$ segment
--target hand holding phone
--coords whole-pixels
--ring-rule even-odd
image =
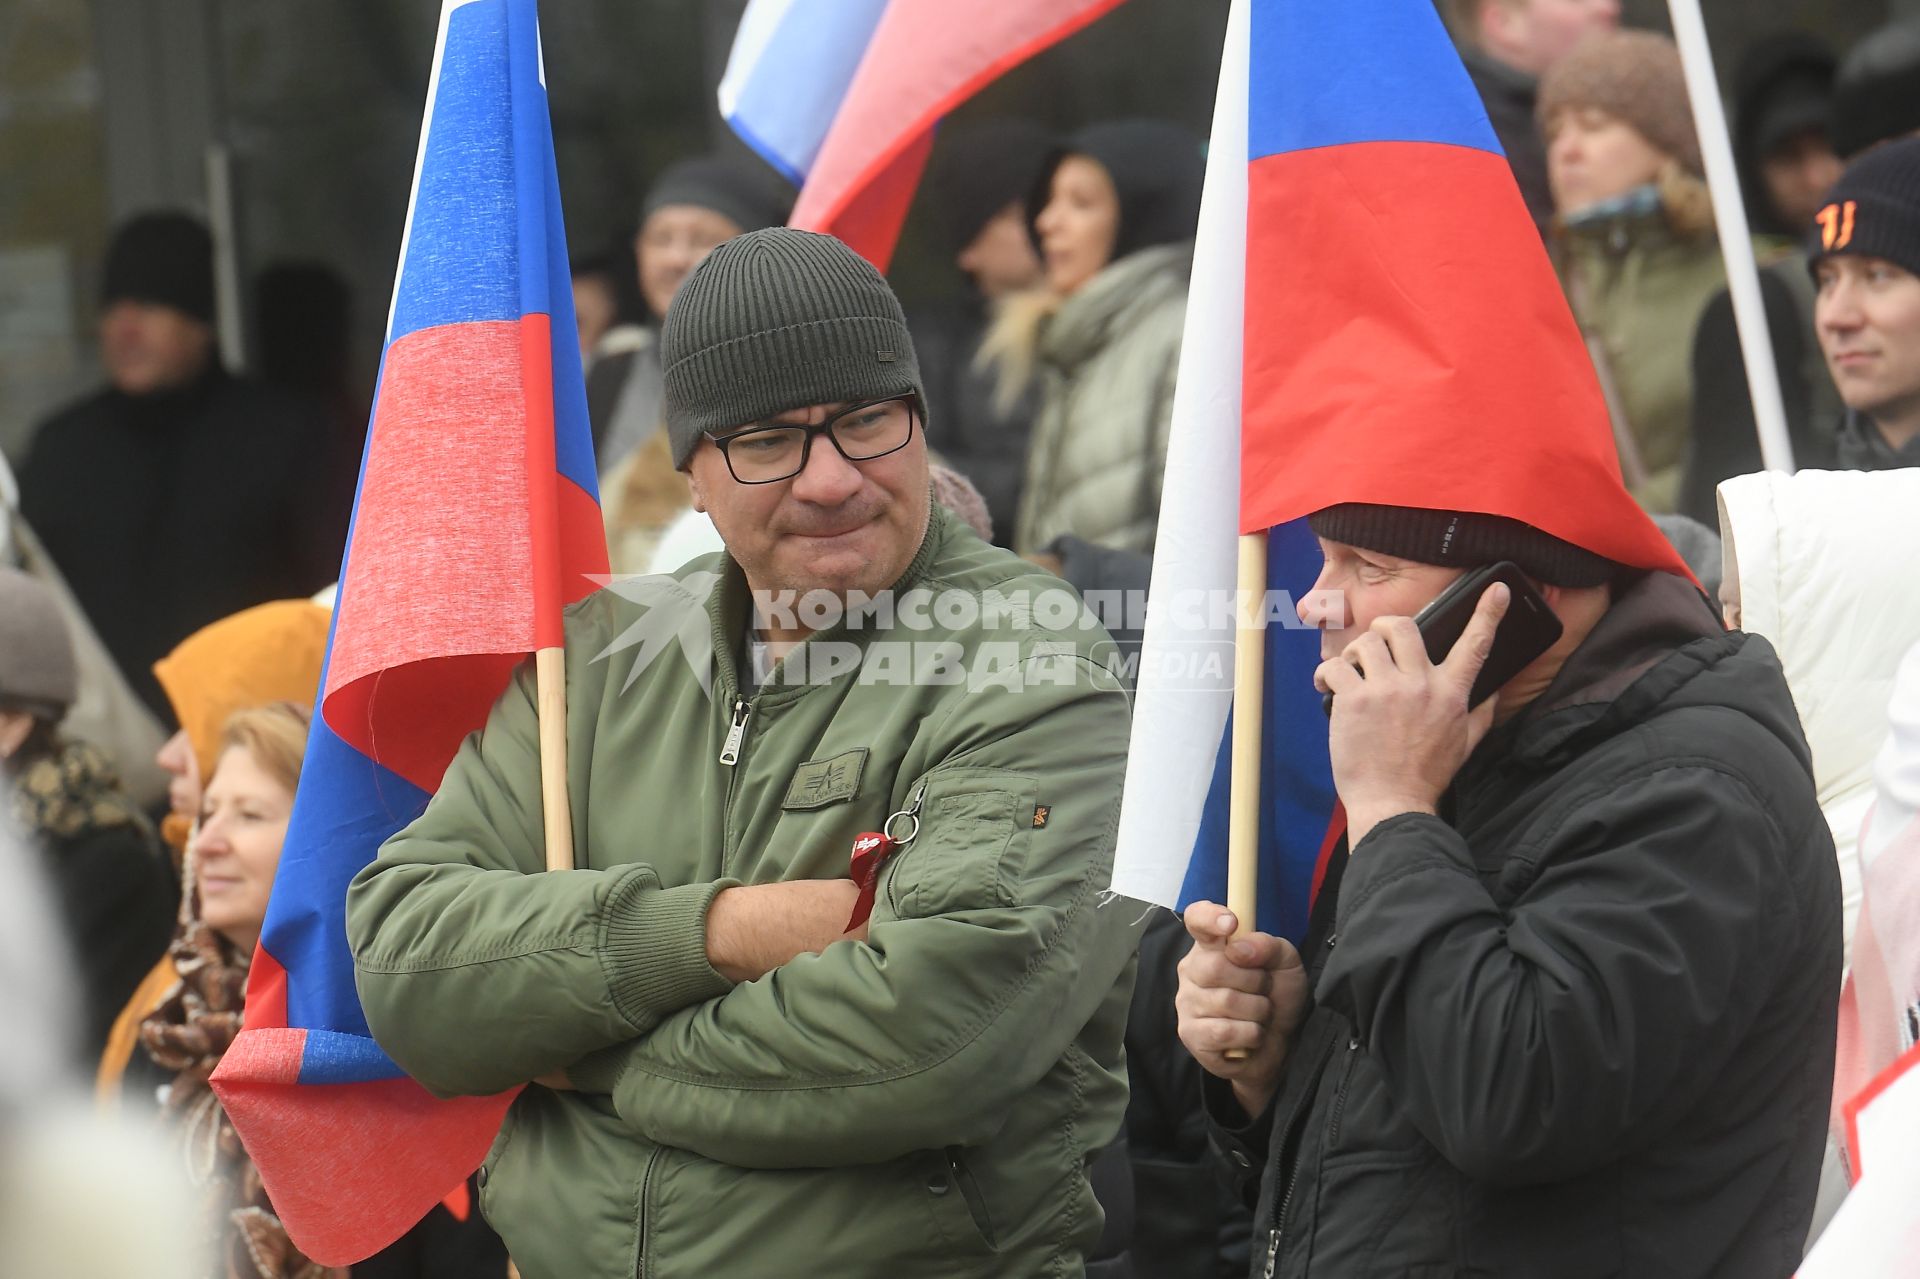
[[[1495,634],[1493,645],[1469,695],[1469,711],[1479,705],[1558,642],[1564,632],[1561,622],[1515,563],[1504,561],[1466,572],[1413,617],[1431,663],[1442,664],[1467,627],[1482,595],[1496,582],[1506,584],[1510,593],[1510,605]],[[1332,714],[1333,694],[1327,692],[1322,701],[1327,714]]]

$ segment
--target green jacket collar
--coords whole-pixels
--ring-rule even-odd
[[[729,553],[722,558],[721,579],[707,601],[716,678],[729,706],[739,697],[737,664],[751,615],[752,595],[743,571]],[[957,519],[936,501],[930,501],[929,524],[914,558],[889,590],[897,595],[925,583],[933,577],[932,568],[941,553]],[[843,620],[808,637],[801,646],[852,637],[856,642],[873,634],[869,629],[851,630]],[[783,700],[805,693],[805,685],[789,686],[780,683],[778,668],[762,689],[770,700]]]

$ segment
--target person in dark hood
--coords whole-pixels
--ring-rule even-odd
[[[1832,143],[1841,160],[1850,162],[1876,144],[1920,131],[1920,20],[1902,19],[1877,29],[1854,46],[1843,58],[1835,78]]]
[[[945,304],[920,307],[909,315],[931,400],[943,408],[928,434],[929,443],[945,462],[969,478],[985,498],[998,541],[1010,540],[1018,506],[1034,404],[1031,394],[1004,404],[995,398],[992,372],[980,365],[979,350],[987,329],[1002,302],[1039,284],[1042,266],[1027,228],[1026,199],[1041,168],[1057,144],[1053,135],[1037,122],[1019,118],[996,118],[947,126],[939,132],[922,186],[921,222],[941,256],[951,260],[968,285],[961,297]]]
[[[616,353],[603,354],[588,374],[586,388],[612,563],[615,572],[642,572],[663,529],[689,505],[685,485],[675,471],[663,427],[663,378],[658,345],[659,326],[681,284],[715,247],[743,233],[785,223],[792,205],[794,191],[758,160],[712,153],[679,161],[662,172],[645,195],[633,241],[638,289],[649,319],[638,331],[621,330]]]
[[[1803,32],[1781,32],[1755,43],[1744,56],[1736,73],[1734,145],[1746,203],[1756,231],[1795,240],[1820,206],[1842,168],[1832,142],[1834,81],[1838,61],[1824,42]]]
[[[1840,402],[1813,331],[1814,292],[1799,238],[1841,171],[1831,143],[1835,58],[1821,41],[1799,32],[1783,32],[1757,42],[1743,59],[1736,75],[1734,146],[1746,207],[1755,230],[1755,252],[1777,374],[1796,466],[1819,467],[1831,464]],[[1715,488],[1722,479],[1763,469],[1755,416],[1730,293],[1723,288],[1703,308],[1693,342],[1693,390],[1687,460],[1678,510],[1692,519],[1710,525],[1717,517]]]
[[[1019,395],[1038,374],[1040,396],[1013,545],[1023,555],[1044,549],[1061,535],[1072,534],[1097,544],[1142,551],[1152,550],[1205,163],[1199,138],[1164,120],[1131,120],[1091,125],[1050,156],[1027,203],[1030,227],[1044,267],[1044,286],[1007,303],[984,348],[1000,371],[1002,396]]]
[[[1815,313],[1819,341],[1847,409],[1835,445],[1840,469],[1877,470],[1920,465],[1920,138],[1907,137],[1872,148],[1850,165],[1810,225],[1808,247],[1818,294]]]
[[[1546,150],[1535,115],[1539,78],[1588,34],[1615,29],[1620,15],[1620,0],[1446,0],[1444,8],[1464,63],[1486,107],[1490,121],[1532,217],[1545,238],[1555,211],[1548,180]]]
[[[1210,1075],[1205,1095],[1216,1141],[1256,1190],[1253,1274],[1295,1279],[1386,1275],[1788,1277],[1801,1259],[1824,1147],[1842,959],[1840,889],[1831,836],[1815,797],[1808,746],[1778,659],[1764,638],[1725,631],[1695,584],[1661,569],[1631,569],[1520,521],[1472,512],[1347,503],[1308,516],[1326,559],[1314,593],[1341,592],[1315,684],[1334,695],[1328,750],[1346,821],[1301,947],[1257,931],[1235,936],[1233,915],[1208,902],[1185,913],[1195,946],[1181,966],[1180,1035]],[[1565,628],[1559,641],[1470,714],[1467,699],[1510,600],[1501,584],[1484,591],[1464,636],[1438,665],[1429,661],[1410,616],[1475,564],[1515,562]]]
[[[167,703],[150,674],[151,664],[186,635],[208,622],[267,599],[311,593],[335,578],[344,538],[326,475],[327,435],[319,414],[282,390],[228,373],[215,346],[212,242],[204,225],[183,213],[165,212],[139,215],[116,231],[106,261],[99,332],[108,385],[41,424],[20,474],[21,512],[34,527],[117,664],[149,707],[164,717]]]

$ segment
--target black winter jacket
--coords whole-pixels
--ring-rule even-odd
[[[1783,1279],[1796,1268],[1810,1218],[1823,1147],[1841,966],[1841,924],[1835,850],[1812,791],[1807,747],[1776,656],[1763,638],[1720,632],[1699,592],[1673,576],[1651,573],[1630,586],[1532,709],[1490,735],[1457,777],[1441,818],[1410,813],[1380,824],[1341,863],[1341,881],[1323,890],[1306,955],[1316,994],[1271,1113],[1248,1127],[1224,1090],[1208,1092],[1216,1143],[1243,1170],[1261,1169],[1251,1273],[1287,1276],[1462,1276]]]
[[[20,477],[21,512],[35,529],[130,686],[165,723],[173,712],[151,671],[152,664],[198,628],[254,604],[310,594],[334,579],[339,566],[348,503],[327,485],[331,455],[322,422],[311,406],[265,384],[214,370],[188,390],[142,398],[106,389],[59,413],[40,428]]]

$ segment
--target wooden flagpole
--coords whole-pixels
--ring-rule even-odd
[[[1239,537],[1235,675],[1230,770],[1227,906],[1236,919],[1238,936],[1256,928],[1262,739],[1264,694],[1264,643],[1268,534],[1265,530]],[[1248,1055],[1244,1049],[1229,1049],[1225,1055],[1229,1060],[1242,1060]]]
[[[536,651],[537,704],[539,724],[543,808],[547,870],[552,871],[574,869],[571,815],[568,789],[565,655],[562,647],[548,647]]]

